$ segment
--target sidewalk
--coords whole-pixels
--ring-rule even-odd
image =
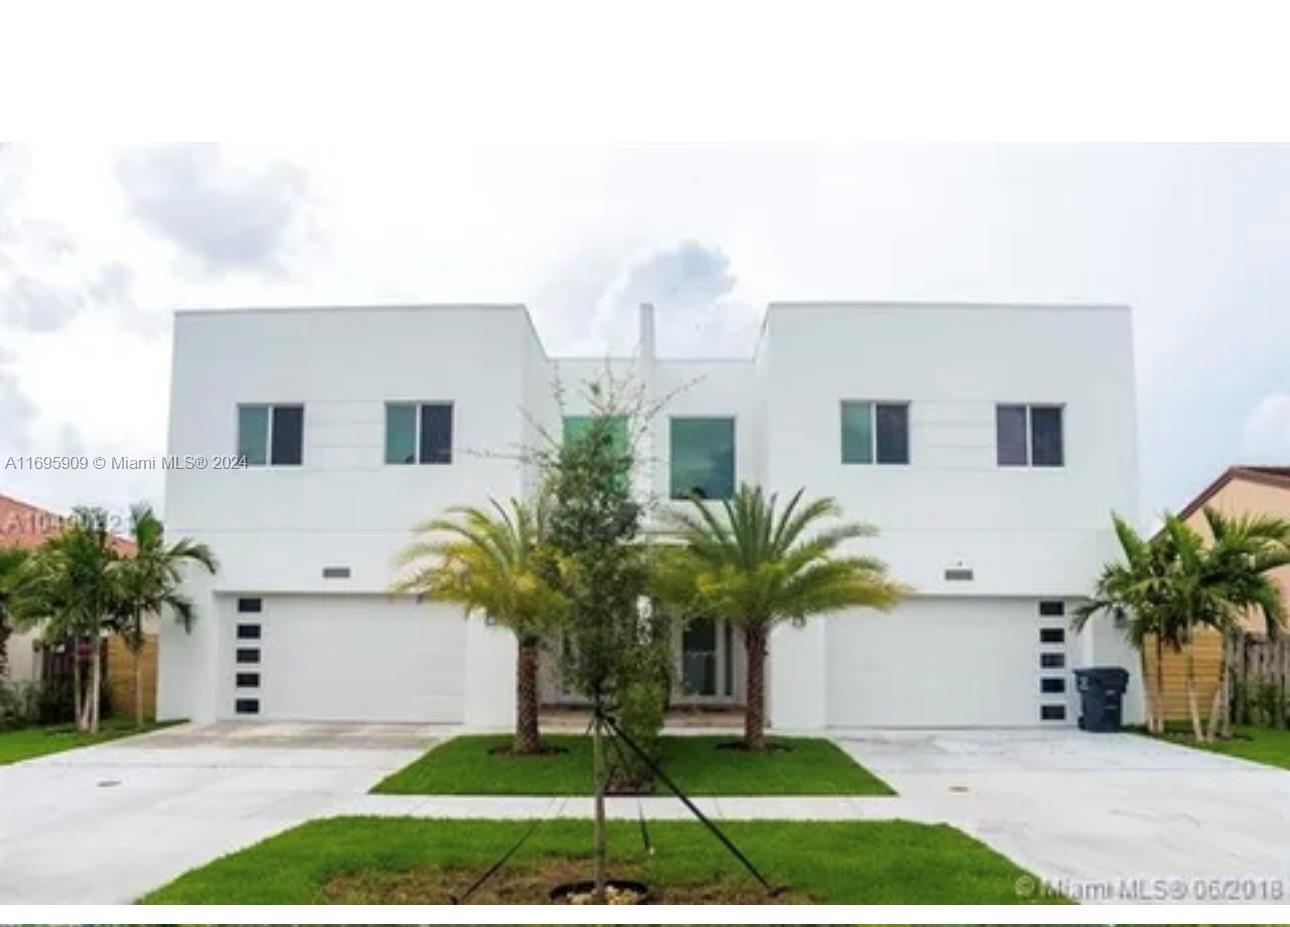
[[[550,817],[590,819],[593,813],[593,798],[585,796],[408,796],[362,795],[328,810],[328,816],[384,816],[388,817],[529,819]],[[803,796],[731,797],[697,797],[692,800],[703,814],[715,820],[908,820],[939,824],[945,818],[929,815],[927,809],[898,796],[885,797]],[[670,796],[620,797],[606,798],[606,816],[613,819],[688,820],[694,816],[679,799]]]

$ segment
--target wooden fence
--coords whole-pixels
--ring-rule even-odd
[[[1235,723],[1252,723],[1285,728],[1290,714],[1290,639],[1284,638],[1275,641],[1246,635],[1232,653],[1232,700]]]

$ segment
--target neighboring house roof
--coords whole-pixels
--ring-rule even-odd
[[[68,517],[45,510],[0,493],[0,549],[13,547],[32,548],[59,534],[67,523]],[[119,553],[129,556],[135,553],[135,545],[131,541],[116,535],[111,535],[111,544]]]
[[[1184,521],[1200,510],[1224,487],[1234,480],[1242,480],[1290,490],[1290,466],[1270,466],[1236,465],[1229,468],[1197,495],[1178,515]]]

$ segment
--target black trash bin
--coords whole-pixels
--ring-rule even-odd
[[[1114,732],[1120,730],[1122,719],[1122,699],[1128,683],[1128,671],[1119,667],[1092,667],[1074,670],[1076,685],[1081,697],[1081,713],[1078,724],[1081,729],[1094,732]]]

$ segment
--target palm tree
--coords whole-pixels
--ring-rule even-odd
[[[1163,658],[1166,644],[1175,650],[1181,649],[1181,637],[1170,606],[1167,581],[1173,558],[1172,546],[1166,534],[1149,541],[1139,536],[1129,524],[1117,515],[1112,514],[1114,528],[1125,562],[1109,563],[1103,568],[1092,597],[1075,610],[1072,625],[1079,632],[1095,614],[1104,613],[1122,623],[1126,636],[1139,654],[1146,696],[1148,731],[1161,734],[1164,729],[1164,703]],[[1146,659],[1147,639],[1154,639],[1156,655],[1156,672],[1153,686],[1149,680]]]
[[[20,573],[27,559],[28,551],[22,548],[0,549],[0,677],[6,673],[8,665],[7,643],[16,623],[16,603]]]
[[[909,591],[887,577],[885,565],[873,557],[841,554],[839,550],[848,540],[875,535],[875,528],[860,524],[844,522],[808,535],[808,531],[827,519],[841,519],[841,509],[831,497],[802,503],[803,489],[798,490],[780,512],[777,494],[766,495],[761,488],[744,485],[717,510],[694,497],[691,510],[668,510],[663,514],[684,546],[665,560],[665,574],[655,588],[688,614],[728,622],[742,629],[746,648],[746,701],[744,746],[750,750],[765,750],[765,657],[770,631],[786,620],[801,625],[809,618],[853,607],[890,608]]]
[[[115,563],[119,558],[107,529],[108,515],[103,509],[78,507],[62,532],[37,548],[23,583],[20,616],[27,624],[42,623],[46,639],[69,641],[72,656],[74,712],[78,729],[95,732],[99,725],[102,681],[100,648],[104,631],[111,629],[120,609],[119,591],[115,579]],[[83,690],[81,668],[83,644],[90,655],[91,663],[88,690]]]
[[[170,609],[186,630],[190,630],[194,615],[193,603],[180,591],[185,565],[196,564],[213,575],[218,569],[216,558],[208,545],[184,538],[167,547],[162,522],[147,504],[138,504],[131,509],[131,533],[135,546],[135,555],[115,562],[115,577],[118,587],[122,638],[134,657],[135,725],[143,726],[142,666],[141,655],[146,640],[143,625],[144,615],[161,613],[163,609]]]
[[[517,638],[515,755],[540,753],[538,710],[538,675],[540,646],[543,636],[561,627],[566,608],[565,598],[546,581],[539,570],[539,551],[546,535],[547,507],[542,499],[533,507],[512,499],[507,507],[490,499],[491,510],[469,507],[452,507],[445,515],[416,526],[423,538],[402,551],[397,562],[402,566],[415,566],[415,573],[396,584],[395,591],[416,593],[419,598],[460,605],[468,616],[479,612],[486,621],[508,628]]]
[[[1212,740],[1219,736],[1230,736],[1231,714],[1228,693],[1232,642],[1239,639],[1244,630],[1242,619],[1256,614],[1262,617],[1265,633],[1274,641],[1286,627],[1286,606],[1279,586],[1268,573],[1290,563],[1290,520],[1256,515],[1228,516],[1208,506],[1204,514],[1211,538],[1204,560],[1208,583],[1217,607],[1210,623],[1222,634],[1220,677],[1211,706],[1207,738]]]

